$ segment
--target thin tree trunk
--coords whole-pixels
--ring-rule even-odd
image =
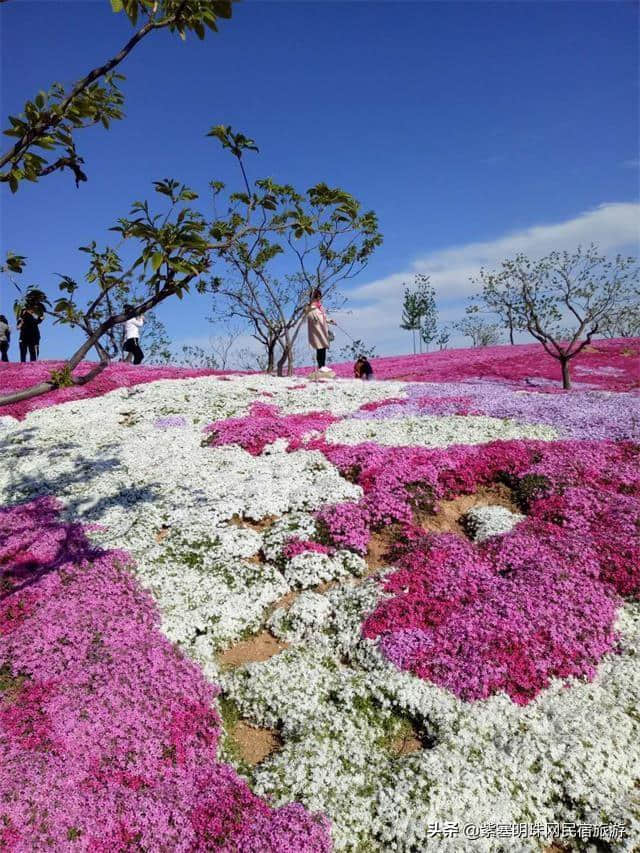
[[[48,393],[57,389],[59,386],[52,381],[45,381],[21,391],[2,396],[0,399],[0,405],[8,405],[15,403]],[[110,360],[105,351],[99,352],[100,358],[99,364],[94,367],[86,374],[80,377],[71,377],[73,386],[81,386],[90,382],[106,368],[109,364]]]
[[[267,351],[268,361],[266,371],[268,373],[272,373],[274,369],[275,365],[275,348],[277,343],[277,339],[273,341],[269,341],[267,345]]]
[[[568,391],[571,387],[571,380],[569,368],[569,359],[565,358],[560,358],[560,362],[561,366],[562,374],[563,389]]]
[[[277,375],[280,377],[284,376],[284,368],[289,358],[289,346],[287,343],[283,348],[282,354],[277,363]]]

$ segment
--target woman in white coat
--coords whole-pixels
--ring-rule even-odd
[[[320,289],[316,289],[312,295],[312,299],[307,310],[307,320],[308,338],[310,346],[316,351],[316,358],[318,370],[322,372],[329,372],[329,368],[326,367],[326,355],[330,340],[329,324],[334,322],[328,318],[321,301],[322,295]]]

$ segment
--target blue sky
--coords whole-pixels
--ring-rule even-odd
[[[321,180],[344,187],[377,213],[385,240],[366,270],[346,290],[353,314],[341,316],[341,325],[385,354],[409,351],[411,337],[399,329],[402,286],[418,270],[431,272],[444,320],[462,314],[470,274],[520,249],[534,254],[596,240],[607,251],[638,251],[638,6],[623,2],[335,2],[247,0],[202,43],[190,36],[185,43],[167,33],[152,34],[122,65],[127,117],[107,131],[93,128],[76,136],[90,181],[76,189],[70,174],[55,175],[12,194],[2,185],[2,247],[30,257],[26,279],[54,292],[57,272],[81,278],[85,270],[80,244],[110,240],[108,229],[136,198],[151,197],[151,181],[172,175],[204,193],[210,178],[234,181],[233,164],[205,134],[213,124],[229,124],[255,138],[262,151],[248,162],[252,177],[269,175],[304,189]],[[19,112],[24,100],[57,79],[68,84],[117,51],[132,31],[125,17],[111,12],[108,0],[12,0],[0,7],[2,30],[2,117]],[[209,338],[208,301],[194,298],[160,308],[159,314],[175,343]],[[44,325],[42,357],[65,356],[73,342],[69,330]],[[7,315],[14,296],[6,280],[2,284],[2,311]]]

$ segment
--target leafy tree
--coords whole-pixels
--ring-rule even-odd
[[[371,358],[375,357],[375,346],[368,346],[360,339],[352,340],[350,344],[345,344],[340,351],[340,357],[346,360],[356,360],[358,357],[363,356],[367,358]]]
[[[251,326],[253,335],[266,346],[269,370],[273,368],[277,346],[281,351],[276,364],[278,375],[293,373],[296,340],[305,321],[306,310],[313,291],[320,288],[325,302],[330,303],[340,282],[352,278],[365,268],[372,253],[382,241],[374,211],[362,212],[358,201],[342,189],[319,183],[302,193],[287,184],[278,184],[269,179],[256,181],[255,186],[270,198],[273,220],[282,225],[282,231],[273,238],[268,233],[268,217],[263,215],[264,228],[259,227],[250,239],[237,241],[233,247],[222,253],[229,276],[215,278],[210,282],[217,314],[241,318]],[[276,260],[281,266],[288,264],[291,272],[277,279],[270,271]],[[245,174],[246,195],[252,192]]]
[[[426,351],[428,352],[429,346],[435,339],[437,332],[437,327],[438,313],[435,300],[435,290],[429,283],[429,276],[422,274],[416,274],[417,289],[421,310],[420,335],[420,342],[426,344]]]
[[[126,266],[119,251],[111,247],[99,249],[95,242],[80,248],[89,256],[89,268],[85,278],[94,290],[85,308],[79,302],[80,286],[70,276],[61,276],[59,297],[50,303],[39,289],[29,288],[23,298],[29,303],[37,302],[54,321],[81,330],[85,340],[68,359],[61,373],[25,390],[0,397],[0,406],[49,392],[59,386],[59,375],[64,374],[66,384],[86,384],[109,363],[110,357],[103,344],[110,330],[132,317],[149,311],[170,297],[183,298],[193,286],[203,293],[206,288],[205,274],[209,272],[214,259],[224,260],[228,252],[233,257],[234,248],[252,236],[266,239],[273,234],[285,235],[299,227],[296,208],[273,213],[273,196],[267,182],[256,182],[256,192],[230,194],[226,215],[210,223],[190,204],[199,197],[194,191],[172,179],[154,182],[156,192],[166,201],[167,210],[163,213],[153,213],[147,201],[134,201],[129,218],[121,218],[112,229],[119,235],[121,245],[137,246],[137,258]],[[247,150],[257,150],[254,141],[221,125],[212,132],[237,158],[244,176],[243,155]],[[76,377],[73,372],[92,349],[96,349],[100,362],[87,376]],[[221,182],[215,182],[214,194],[219,195],[225,187]],[[127,311],[118,309],[125,301],[133,306]]]
[[[213,352],[199,345],[183,345],[181,349],[181,354],[177,355],[174,360],[177,364],[188,367],[196,368],[219,369],[219,365]]]
[[[54,172],[67,169],[74,174],[76,186],[87,179],[83,169],[83,159],[76,150],[75,139],[77,131],[99,124],[108,129],[111,122],[123,118],[124,97],[118,85],[125,78],[114,70],[144,38],[154,31],[164,29],[178,33],[183,40],[189,31],[204,39],[206,27],[216,32],[218,18],[231,18],[233,0],[110,0],[114,12],[124,11],[135,28],[139,17],[143,22],[122,48],[109,60],[94,68],[68,88],[59,83],[53,83],[48,91],[41,90],[32,100],[26,102],[22,114],[9,117],[10,127],[3,133],[15,140],[14,145],[0,156],[0,181],[8,182],[12,191],[16,193],[22,180],[36,181]]]
[[[449,329],[445,326],[442,326],[435,337],[435,342],[438,346],[441,351],[446,349],[450,339],[451,333]]]
[[[464,336],[471,338],[473,347],[483,347],[495,345],[500,341],[500,327],[496,324],[490,322],[480,315],[478,307],[470,304],[465,310],[465,315],[463,319],[453,324],[455,328],[461,332]]]
[[[400,328],[412,332],[413,353],[416,354],[416,345],[415,332],[420,329],[421,319],[421,308],[418,296],[405,285],[403,301],[402,314]]]
[[[600,254],[593,244],[584,251],[580,246],[574,253],[554,252],[534,262],[522,254],[503,262],[500,270],[492,273],[481,270],[482,302],[505,322],[508,309],[512,312],[514,327],[528,331],[544,348],[547,353],[560,362],[563,388],[571,388],[570,362],[592,339],[599,332],[603,332],[614,320],[638,302],[638,266],[635,258],[618,255],[612,260]]]
[[[435,338],[437,329],[437,320],[438,314],[435,299],[435,290],[430,284],[430,276],[418,272],[414,277],[414,284],[412,289],[405,285],[401,328],[412,332],[414,355],[416,351],[415,331],[418,331],[419,352],[422,352],[422,344],[426,344],[427,350]]]
[[[601,331],[604,337],[609,338],[627,338],[640,337],[640,291],[636,295],[636,302],[632,303],[613,311],[602,319],[600,332]]]

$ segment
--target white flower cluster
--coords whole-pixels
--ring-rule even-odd
[[[155,595],[167,635],[197,660],[248,721],[281,730],[285,745],[253,769],[254,788],[278,804],[298,800],[330,817],[336,851],[505,850],[504,839],[463,840],[429,836],[429,825],[437,821],[525,823],[543,822],[626,823],[629,833],[615,848],[631,852],[640,833],[640,815],[634,786],[640,775],[640,605],[627,605],[619,616],[620,652],[602,661],[595,682],[554,683],[525,708],[498,694],[483,702],[464,703],[445,690],[395,669],[361,633],[362,622],[381,600],[381,585],[373,578],[361,579],[366,567],[362,559],[342,551],[330,557],[309,551],[287,561],[282,551],[288,540],[314,538],[314,513],[325,504],[358,499],[362,493],[317,452],[286,453],[281,440],[255,458],[238,447],[202,447],[202,427],[216,419],[244,415],[257,399],[277,405],[283,413],[320,410],[346,416],[366,402],[400,396],[405,385],[338,380],[291,389],[302,382],[253,376],[164,381],[35,412],[22,423],[3,418],[0,427],[0,502],[12,503],[48,493],[62,499],[68,519],[104,525],[92,534],[104,546],[127,549],[135,559],[137,577]],[[428,416],[376,421],[346,420],[327,430],[332,441],[435,446],[510,438],[555,438],[553,429],[489,418]],[[220,673],[217,652],[265,626],[291,646],[267,660]],[[498,535],[517,519],[474,509],[477,536]],[[188,425],[159,431],[154,420],[175,414]],[[289,609],[272,607],[285,594],[303,588]],[[545,843],[519,838],[517,851],[541,849]],[[408,735],[414,751],[400,749]],[[333,581],[324,591],[312,588],[325,581]],[[269,518],[271,526],[249,524]]]
[[[557,430],[545,425],[519,423],[515,421],[484,416],[457,416],[412,415],[404,418],[373,419],[367,420],[346,419],[332,424],[326,432],[327,440],[335,443],[353,445],[369,442],[385,445],[404,446],[445,447],[457,444],[479,444],[497,440],[529,439],[552,440],[558,438]]]
[[[512,512],[508,508],[496,505],[476,506],[468,510],[463,519],[464,525],[471,538],[477,542],[482,542],[491,537],[509,532],[517,524],[525,518],[522,514]]]

